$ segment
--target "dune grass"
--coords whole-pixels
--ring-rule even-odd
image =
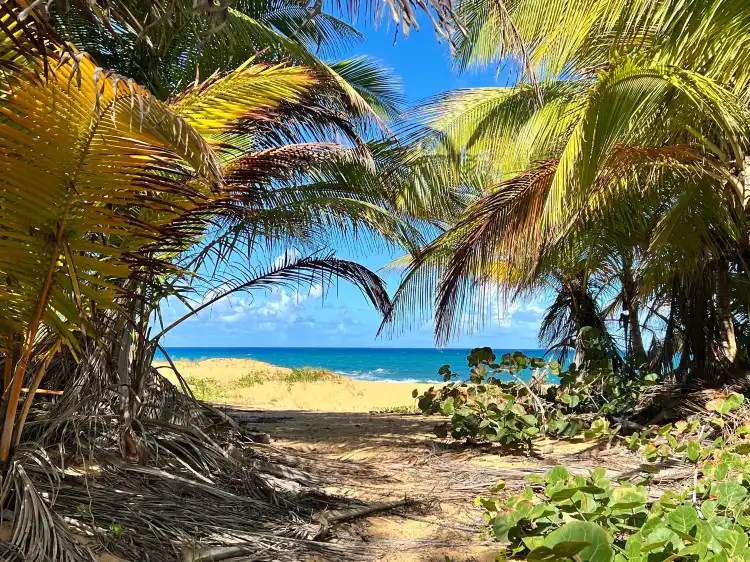
[[[321,368],[306,366],[289,370],[249,370],[237,378],[219,380],[213,377],[186,376],[185,379],[197,399],[205,401],[221,401],[227,398],[234,391],[260,386],[266,384],[282,384],[289,385],[301,383],[312,383],[325,380],[334,381],[343,377],[328,370]]]

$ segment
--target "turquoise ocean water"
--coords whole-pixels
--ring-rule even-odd
[[[463,377],[468,375],[467,357],[470,349],[449,348],[440,350],[427,348],[275,348],[268,347],[258,348],[186,348],[173,347],[166,349],[172,359],[199,360],[213,358],[248,358],[290,368],[307,366],[320,367],[357,379],[375,381],[410,382],[442,382],[437,372],[442,365],[448,364]],[[522,350],[529,356],[542,356],[545,351],[538,349]],[[503,353],[517,351],[509,349],[496,349],[495,353],[500,357]],[[161,355],[157,353],[157,359],[164,359]]]

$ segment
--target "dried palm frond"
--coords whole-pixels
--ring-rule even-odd
[[[298,560],[310,553],[332,560],[372,559],[365,551],[353,552],[346,544],[334,545],[309,540],[322,532],[321,523],[313,521],[313,514],[322,510],[351,508],[359,503],[325,493],[319,486],[324,480],[306,470],[293,469],[277,463],[277,455],[266,455],[246,435],[216,421],[216,416],[188,395],[182,394],[155,369],[150,370],[138,421],[134,425],[134,434],[139,443],[140,463],[122,461],[119,453],[120,429],[118,411],[120,395],[116,374],[99,347],[89,341],[77,363],[68,352],[60,353],[51,364],[48,381],[65,393],[55,402],[36,402],[23,441],[34,440],[46,462],[37,462],[28,454],[20,466],[51,516],[110,551],[132,560],[172,561],[186,550],[213,552],[212,548],[233,548],[259,560]]]
[[[51,508],[48,493],[36,486],[32,476],[34,467],[44,466],[46,460],[36,455],[32,450],[25,454],[22,451],[4,476],[2,491],[0,497],[3,505],[13,505],[13,527],[9,550],[22,553],[24,562],[44,562],[48,560],[58,560],[62,562],[94,562],[93,554],[74,539],[69,528],[64,522],[62,517]],[[47,482],[54,486],[57,474],[42,469]],[[32,470],[31,475],[26,469]]]

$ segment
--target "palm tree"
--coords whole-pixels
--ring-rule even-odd
[[[701,355],[718,357],[731,370],[737,356],[730,296],[747,247],[746,209],[748,201],[745,169],[748,150],[747,66],[740,50],[750,38],[750,8],[733,0],[714,0],[698,3],[640,1],[632,2],[543,2],[528,0],[519,2],[466,1],[456,9],[468,33],[456,37],[458,66],[487,65],[510,56],[518,59],[522,79],[513,87],[455,91],[436,97],[414,116],[424,126],[414,141],[454,159],[460,167],[482,167],[488,176],[484,196],[468,206],[452,227],[421,252],[416,268],[440,254],[443,266],[434,270],[436,293],[436,332],[440,342],[450,338],[470,314],[487,296],[475,288],[496,286],[494,274],[500,262],[513,273],[506,277],[511,289],[526,286],[545,274],[544,265],[555,264],[554,256],[591,237],[593,227],[607,226],[595,236],[629,228],[633,209],[645,209],[652,220],[648,236],[637,241],[645,251],[636,264],[643,280],[637,300],[644,301],[670,288],[676,277],[700,273],[713,290],[701,292],[717,328],[704,343],[713,349]],[[704,327],[687,323],[684,329],[702,331]],[[695,352],[682,354],[689,363]]]
[[[290,257],[271,265],[250,261],[245,269],[229,271],[231,256],[261,247],[319,247],[333,238],[366,232],[396,241],[412,237],[415,230],[402,223],[398,189],[379,178],[379,169],[392,159],[390,147],[360,142],[349,146],[326,142],[285,142],[299,133],[298,129],[269,126],[283,115],[314,132],[316,112],[347,98],[338,81],[316,68],[251,61],[234,70],[215,74],[163,102],[133,81],[98,67],[92,58],[69,47],[48,48],[44,57],[34,58],[23,28],[6,16],[4,26],[0,136],[0,211],[1,223],[0,292],[4,382],[0,459],[3,472],[3,504],[15,497],[19,529],[11,541],[20,551],[67,560],[89,559],[68,538],[63,526],[37,494],[23,464],[37,453],[29,438],[61,428],[62,419],[24,431],[34,397],[50,367],[72,356],[78,363],[75,373],[86,371],[103,379],[97,386],[94,378],[70,384],[63,406],[90,403],[85,394],[112,385],[102,400],[111,400],[111,388],[118,388],[119,443],[122,456],[129,461],[142,460],[147,447],[134,427],[142,428],[145,388],[152,374],[151,360],[163,334],[178,323],[150,332],[162,298],[169,295],[184,297],[213,288],[213,297],[205,305],[232,293],[278,285],[328,285],[334,277],[351,280],[382,313],[390,303],[381,279],[360,265],[339,259],[324,251],[305,257]],[[189,474],[209,470],[199,461]],[[335,121],[346,127],[345,113]],[[92,356],[92,347],[105,351]]]
[[[358,58],[327,65],[307,50],[312,46],[331,55],[338,45],[360,36],[352,27],[322,12],[310,13],[296,2],[243,3],[226,10],[218,27],[215,11],[186,9],[175,3],[132,2],[125,5],[110,4],[111,13],[94,16],[96,26],[86,19],[90,5],[79,5],[48,15],[57,35],[85,48],[98,64],[118,75],[132,76],[147,85],[154,96],[167,102],[173,111],[191,120],[191,124],[215,149],[228,193],[224,202],[213,201],[201,211],[206,224],[202,237],[197,234],[184,246],[171,246],[172,275],[165,275],[156,268],[141,268],[138,275],[147,282],[128,281],[124,288],[139,301],[119,302],[127,313],[116,319],[107,317],[99,331],[107,333],[111,357],[117,358],[117,383],[122,391],[122,450],[127,458],[135,458],[131,430],[161,337],[174,326],[157,328],[155,337],[147,337],[164,297],[176,297],[184,301],[193,293],[217,293],[216,284],[227,288],[219,296],[292,280],[313,282],[316,268],[356,276],[381,308],[384,301],[377,280],[322,250],[335,238],[361,233],[403,242],[418,234],[400,220],[394,206],[399,192],[378,176],[382,162],[389,159],[390,144],[365,143],[361,136],[383,130],[383,121],[397,114],[401,100],[395,80],[371,61]],[[312,256],[285,261],[282,268],[258,263],[259,248],[266,246],[285,252],[291,246],[314,251]],[[255,109],[230,118],[238,97]],[[240,269],[233,257],[245,253],[248,267]],[[245,82],[236,81],[238,62]],[[116,33],[108,23],[117,19]],[[120,245],[128,248],[131,242],[125,238]],[[325,274],[317,282],[327,283]],[[198,75],[209,77],[200,83]]]

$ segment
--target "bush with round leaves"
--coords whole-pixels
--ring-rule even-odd
[[[696,485],[677,492],[668,490],[654,502],[649,487],[651,476],[647,471],[640,483],[627,482],[615,483],[609,480],[604,469],[595,469],[587,475],[574,475],[562,466],[553,467],[544,475],[527,476],[529,485],[520,493],[501,500],[496,498],[477,498],[476,504],[484,509],[488,532],[497,540],[506,543],[508,556],[536,562],[571,560],[578,562],[669,562],[676,560],[703,562],[750,561],[750,550],[747,533],[750,528],[750,464],[743,456],[721,454],[725,467],[717,472],[715,465],[709,465]],[[501,493],[505,485],[501,482],[491,491]]]

